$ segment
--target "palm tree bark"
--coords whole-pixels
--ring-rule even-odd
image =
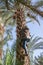
[[[2,59],[2,48],[0,48],[0,59]]]
[[[0,59],[2,59],[3,47],[3,41],[4,40],[0,41]]]
[[[21,39],[25,38],[26,34],[25,36],[25,31],[23,35],[21,31],[21,30],[25,28],[26,27],[26,23],[24,13],[23,8],[19,8],[21,9],[17,9],[14,15],[14,19],[16,16],[17,24],[16,22],[17,25],[16,30],[17,34],[17,38],[16,49],[16,60],[15,65],[30,65],[30,59],[28,55],[26,56],[25,50],[22,46],[23,42],[22,43]]]
[[[0,23],[0,59],[2,59],[2,52],[3,50],[2,49],[4,44],[3,43],[4,38],[3,40],[3,38],[4,30],[5,32],[3,23]]]

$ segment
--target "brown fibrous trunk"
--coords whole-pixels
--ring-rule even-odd
[[[25,38],[26,35],[24,31],[23,35],[21,31],[22,31],[22,28],[23,30],[26,26],[26,23],[24,13],[23,9],[21,8],[22,9],[17,9],[15,13],[13,18],[16,18],[17,22],[16,21],[17,27],[16,26],[17,37],[16,50],[16,63],[14,64],[19,65],[19,64],[22,65],[30,65],[30,59],[28,55],[26,57],[25,50],[22,46],[23,42],[22,43],[21,39]]]

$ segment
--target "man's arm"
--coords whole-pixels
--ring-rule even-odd
[[[29,42],[30,40],[30,38],[25,38],[25,41]]]

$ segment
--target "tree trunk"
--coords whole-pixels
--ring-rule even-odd
[[[0,59],[2,59],[2,48],[0,48]]]
[[[15,65],[30,65],[30,59],[28,55],[26,57],[25,50],[22,46],[23,42],[20,40],[22,39],[26,36],[24,31],[23,35],[21,31],[22,31],[22,28],[23,30],[26,26],[26,22],[25,19],[24,12],[22,8],[19,9],[18,8],[14,15],[14,19],[16,15],[17,24],[16,22],[17,25],[16,30],[17,34],[17,38],[16,49],[16,60]]]

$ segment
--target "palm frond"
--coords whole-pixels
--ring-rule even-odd
[[[38,43],[33,46],[35,48],[32,48],[32,50],[39,49],[43,49],[42,46],[43,48],[43,42],[40,42]]]
[[[8,0],[5,0],[5,4],[7,9],[9,10],[9,7]]]
[[[34,12],[38,14],[43,17],[43,14],[34,7],[31,5],[25,3],[21,1],[19,1],[20,3],[26,6],[32,10]]]
[[[34,7],[39,8],[37,7],[42,7],[43,5],[43,1],[41,0],[37,2],[36,2],[34,6]]]
[[[36,16],[30,13],[26,14],[29,15],[27,16],[31,18],[36,21],[38,21],[36,22],[40,25],[39,21],[37,17],[37,14]]]
[[[13,42],[11,49],[13,53],[16,51],[16,42]]]
[[[37,57],[36,56],[34,61],[35,65],[43,65],[43,52],[39,54],[41,55]]]
[[[35,44],[41,39],[43,38],[39,37],[34,37],[36,38],[32,39],[31,38],[30,45],[34,45]]]
[[[28,49],[29,47],[29,50],[41,49],[43,49],[42,46],[43,48],[43,40],[42,42],[43,38],[39,37],[34,37],[36,38],[31,39],[29,43],[28,47],[29,45]]]

